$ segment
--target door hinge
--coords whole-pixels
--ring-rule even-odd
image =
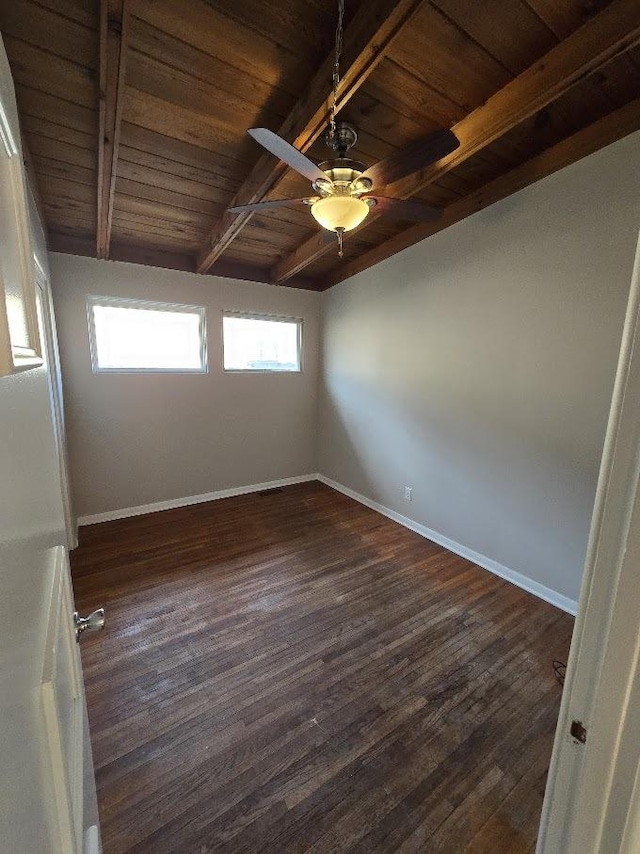
[[[587,738],[587,730],[584,726],[580,721],[573,720],[571,724],[570,731],[571,736],[579,742],[585,745]]]

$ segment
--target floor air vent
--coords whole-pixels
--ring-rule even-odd
[[[260,496],[268,496],[284,492],[283,487],[275,487],[264,490],[260,491],[257,494]]]

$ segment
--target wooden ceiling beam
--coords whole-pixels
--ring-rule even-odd
[[[270,272],[268,268],[262,268],[233,259],[223,259],[217,261],[209,270],[207,275],[241,280],[265,284],[270,284]],[[299,289],[317,291],[322,290],[322,283],[312,279],[303,277],[293,277],[285,286]]]
[[[548,52],[545,56],[509,83],[452,128],[461,143],[459,148],[449,156],[385,189],[385,195],[403,199],[408,198],[468,159],[558,98],[586,76],[596,71],[640,42],[640,5],[637,0],[614,0],[605,9]],[[272,283],[282,283],[335,248],[318,232],[274,266],[272,273]],[[374,212],[357,230],[362,230],[378,218]]]
[[[95,258],[95,242],[91,236],[58,231],[55,224],[49,228],[48,241],[48,248],[50,252],[57,252],[61,253]]]
[[[96,255],[101,259],[109,256],[117,161],[124,94],[125,71],[130,19],[130,0],[101,0],[100,11],[99,101],[98,179]]]
[[[111,243],[109,260],[182,271],[192,273],[196,272],[196,258],[194,253],[157,248],[122,241],[115,238]],[[207,276],[229,278],[265,284],[269,284],[269,270],[234,260],[221,259],[208,272]],[[95,258],[95,242],[87,235],[77,235],[56,231],[55,226],[48,238],[49,251],[91,258]],[[287,283],[287,287],[315,291],[320,291],[323,283],[308,278],[294,277]]]
[[[341,110],[378,65],[403,27],[412,19],[426,0],[367,0],[345,31],[341,64],[342,70],[336,109]],[[326,127],[330,114],[333,58],[333,52],[324,62],[312,80],[304,95],[296,104],[278,131],[279,135],[302,151],[307,151]],[[253,203],[261,200],[272,190],[289,168],[269,154],[263,154],[232,200],[229,207]],[[198,261],[198,272],[207,272],[251,218],[252,214],[225,214],[212,231]]]
[[[640,129],[640,99],[636,99],[553,146],[469,195],[447,206],[440,220],[433,223],[420,223],[395,236],[348,263],[339,266],[324,279],[324,290],[367,269],[473,214],[557,171]]]

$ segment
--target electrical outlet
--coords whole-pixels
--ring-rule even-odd
[[[412,487],[408,486],[404,486],[404,498],[405,500],[410,502],[412,499]]]

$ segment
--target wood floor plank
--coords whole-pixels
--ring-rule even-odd
[[[311,483],[82,528],[72,563],[76,600],[81,611],[106,606],[108,630],[83,641],[82,648],[105,854],[132,852],[315,852],[527,852],[534,846],[560,696],[550,660],[567,657],[572,618],[321,484]]]

